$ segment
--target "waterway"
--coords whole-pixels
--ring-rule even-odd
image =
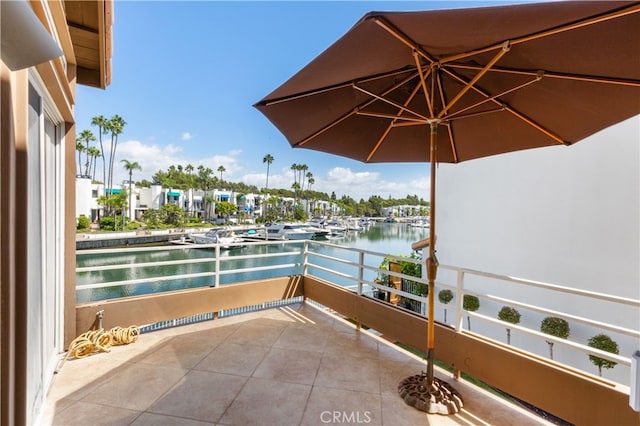
[[[139,280],[138,283],[100,288],[80,289],[76,292],[77,303],[116,298],[213,285],[213,276],[182,278],[160,281],[153,277],[173,276],[213,272],[215,265],[215,251],[191,248],[178,250],[128,251],[124,250],[113,253],[85,254],[81,251],[77,251],[77,267],[89,269],[76,274],[78,286],[100,283]],[[302,272],[300,266],[282,269],[238,272],[229,272],[234,270],[267,266],[272,262],[271,258],[259,258],[247,259],[243,257],[255,254],[292,253],[277,259],[278,263],[289,264],[299,263],[301,259],[301,245],[289,244],[277,244],[273,245],[248,245],[242,248],[220,251],[220,257],[227,259],[221,265],[220,284],[298,274]],[[327,241],[333,244],[376,252],[398,255],[409,255],[411,251],[411,243],[428,237],[428,229],[412,227],[403,223],[376,223],[361,231],[348,233],[342,237],[331,238]],[[317,251],[327,255],[357,261],[357,255],[353,252],[345,252],[335,248],[325,246]],[[117,264],[131,265],[121,269],[101,270],[95,268]],[[211,259],[211,262],[195,263],[186,263],[193,259]],[[135,267],[135,264],[156,263],[151,267]],[[313,261],[322,265],[322,258]],[[238,260],[229,260],[235,256]]]

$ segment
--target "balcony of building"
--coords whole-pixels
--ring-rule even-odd
[[[548,421],[539,415],[543,411],[572,424],[639,424],[638,413],[630,407],[630,386],[552,359],[545,355],[482,333],[480,323],[504,328],[506,324],[481,312],[463,311],[462,296],[471,293],[484,302],[504,303],[524,311],[563,318],[574,324],[601,329],[619,339],[639,339],[639,331],[577,315],[570,308],[560,311],[501,294],[471,290],[473,278],[507,283],[510,290],[534,287],[551,299],[560,294],[574,296],[577,304],[611,304],[621,311],[639,309],[639,301],[443,265],[436,289],[450,289],[455,296],[446,321],[436,316],[436,358],[455,373],[437,368],[437,376],[453,385],[464,398],[464,409],[456,415],[427,414],[406,404],[397,392],[400,380],[425,370],[425,362],[416,354],[426,349],[427,323],[420,307],[427,299],[373,279],[381,274],[421,283],[425,280],[380,268],[380,259],[389,256],[317,242],[268,242],[255,245],[279,247],[276,252],[223,257],[220,246],[213,246],[210,255],[189,262],[211,265],[210,272],[159,275],[155,282],[179,282],[194,278],[210,278],[211,285],[125,297],[87,301],[76,306],[78,334],[96,326],[99,317],[103,328],[141,324],[143,332],[136,343],[112,348],[110,352],[62,362],[48,398],[44,422],[55,424],[390,424],[543,424]],[[574,340],[545,335],[527,325],[509,325],[512,332],[544,345],[550,341],[567,350],[611,360],[630,377],[633,362],[629,353],[609,354]],[[78,285],[79,291],[136,286],[149,281],[149,277]],[[122,258],[119,264],[91,267],[93,273],[126,268],[158,268],[151,261],[137,266]],[[227,282],[223,277],[278,270],[282,273],[266,278]],[[483,389],[454,374],[461,372],[489,385]],[[344,252],[339,258],[322,251],[327,246]],[[410,305],[391,303],[394,297],[415,301]],[[238,257],[250,260],[252,267],[238,267]],[[467,325],[470,317],[474,322],[474,332]],[[112,250],[119,255],[133,249]],[[188,250],[181,246],[169,250]],[[537,406],[538,415],[529,409]]]

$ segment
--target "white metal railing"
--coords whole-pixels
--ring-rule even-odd
[[[573,305],[586,304],[596,306],[607,303],[617,309],[639,310],[639,300],[503,275],[440,264],[440,272],[448,272],[451,276],[439,279],[436,283],[436,292],[449,288],[454,295],[452,305],[440,303],[436,296],[436,320],[452,327],[459,333],[472,332],[465,325],[465,317],[474,319],[474,333],[499,341],[496,330],[508,328],[526,341],[529,346],[513,346],[531,352],[532,342],[549,342],[560,345],[584,358],[590,355],[613,362],[628,368],[631,364],[631,355],[640,347],[640,330],[621,324],[597,320],[572,312]],[[78,285],[77,290],[98,289],[114,286],[128,286],[142,283],[213,276],[215,286],[220,286],[220,276],[263,271],[281,271],[282,276],[301,273],[323,279],[345,287],[364,297],[374,297],[375,291],[395,294],[405,301],[413,300],[412,307],[419,306],[418,314],[424,315],[427,297],[381,284],[376,278],[386,275],[426,285],[426,278],[413,276],[380,268],[382,262],[387,259],[422,265],[423,276],[425,269],[422,260],[347,247],[319,241],[267,241],[243,244],[250,247],[278,245],[281,251],[257,253],[243,253],[232,256],[221,256],[221,247],[215,244],[209,245],[213,255],[200,258],[157,262],[121,263],[77,268],[77,274],[135,268],[153,269],[159,266],[172,266],[200,264],[211,265],[211,271],[173,274],[106,282],[95,282]],[[500,320],[482,311],[482,304],[499,304],[521,309],[523,316],[551,316],[565,319],[573,326],[613,334],[614,340],[625,339],[618,355],[594,348],[576,338],[563,339],[540,332],[530,323],[512,324]],[[194,249],[188,246],[154,247],[79,251],[78,256],[115,254]],[[515,297],[472,286],[468,281],[473,278],[508,284],[512,293],[515,288],[522,290],[523,297]],[[552,300],[560,296],[571,298],[571,302],[559,309],[533,303],[525,295],[529,288],[544,292],[545,300]],[[475,295],[481,302],[481,308],[477,313],[463,310],[463,295]],[[452,321],[439,318],[441,312],[451,312]],[[237,262],[237,267],[224,269],[223,265],[229,261]],[[263,259],[267,264],[256,266],[254,260]],[[585,366],[569,365],[587,371]],[[618,378],[617,383],[626,384],[626,380]]]

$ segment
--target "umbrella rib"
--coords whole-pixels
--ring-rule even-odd
[[[446,123],[447,131],[448,133],[450,146],[453,157],[453,162],[458,163],[457,147],[456,146],[452,126],[449,125],[449,123]],[[441,104],[445,105],[446,101],[444,97],[445,93],[442,84],[442,80],[439,74],[437,74],[438,77],[437,82],[441,99]]]
[[[377,151],[388,135],[394,126],[398,125],[397,118],[401,118],[400,115],[404,111],[401,109],[397,113],[395,118],[391,121],[368,155],[365,162],[369,162],[370,160]],[[418,91],[420,86],[416,85],[409,96],[405,101],[405,106],[409,104],[413,100],[416,95]],[[417,125],[421,125],[424,124],[414,121],[405,121],[402,123],[409,123]]]
[[[381,96],[371,92],[363,88],[358,86],[354,82],[353,88],[362,92],[378,100],[382,101],[391,105],[400,110],[399,112],[406,111],[414,115],[419,118],[424,120],[428,120],[429,118],[410,109],[405,106],[403,106]]]
[[[464,94],[476,84],[495,64],[501,58],[510,50],[510,45],[508,41],[503,43],[502,48],[469,82],[468,81],[465,85],[449,102],[438,115],[439,118],[442,118],[453,105],[460,100]]]
[[[366,101],[356,107],[352,110],[333,121],[295,144],[292,146],[302,146],[319,135],[330,129],[341,122],[355,114],[359,111],[375,102],[375,98]],[[391,92],[416,77],[417,73],[413,73],[383,92],[383,96]],[[353,83],[343,85],[346,87],[353,86]]]
[[[599,23],[612,19],[619,18],[631,14],[640,12],[640,4],[637,3],[628,7],[587,18],[553,28],[510,40],[511,45],[515,45],[564,32],[576,29],[582,27]],[[439,61],[442,64],[466,58],[502,48],[503,42],[486,47],[454,55],[444,58]]]
[[[427,52],[417,43],[384,18],[380,16],[373,16],[372,18],[376,24],[377,24],[408,47],[417,52],[431,64],[439,62]]]
[[[360,115],[373,117],[378,118],[382,118],[394,120],[405,120],[413,123],[420,124],[429,124],[427,119],[407,117],[405,116],[401,116],[394,114],[381,113],[377,112],[372,112],[357,110],[356,114]]]
[[[541,80],[543,75],[547,75],[541,72],[540,71],[536,76],[536,78],[514,87],[498,94],[493,95],[478,102],[448,115],[449,120],[453,119],[464,112],[477,107],[487,102],[492,101],[498,98],[521,89]]]
[[[257,104],[259,105],[266,106],[270,106],[281,103],[295,100],[328,92],[340,89],[351,87],[354,81],[349,81],[304,92],[298,93],[288,96],[263,101]],[[362,78],[357,80],[358,83],[365,83],[400,74],[404,74],[410,72],[412,73],[410,78],[402,80],[405,81],[409,80],[415,76],[413,67],[404,67],[404,68],[391,71]]]
[[[562,73],[544,70],[544,76],[550,78],[562,79],[579,81],[597,83],[609,84],[636,87],[640,87],[640,81],[631,79],[616,79],[609,77],[588,76],[586,75]],[[494,67],[489,72],[505,73],[519,75],[525,75],[534,76],[538,75],[541,71],[524,70]],[[456,69],[477,70],[483,68],[480,66],[452,63],[448,63],[447,67]]]
[[[430,93],[426,86],[426,75],[424,75],[420,61],[418,55],[418,53],[415,49],[413,52],[414,60],[416,64],[416,67],[418,71],[420,80],[420,84],[422,87],[425,98],[429,111],[430,116],[434,118],[434,111],[432,103],[429,95]]]
[[[500,102],[495,99],[490,99],[490,101],[495,103],[528,124],[557,142],[565,145],[569,142],[565,141],[560,137],[542,126],[533,120],[527,117],[523,114],[517,111],[508,105]],[[466,80],[445,67],[441,69],[455,79],[464,84],[467,84]],[[492,96],[477,86],[472,86],[472,89],[486,98],[490,98]]]

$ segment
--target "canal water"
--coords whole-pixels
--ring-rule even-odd
[[[89,269],[76,274],[78,286],[89,285],[98,283],[140,280],[138,283],[100,288],[78,289],[76,295],[78,303],[213,285],[214,276],[206,276],[160,280],[153,278],[191,274],[203,274],[214,271],[215,250],[189,248],[157,251],[155,247],[153,251],[129,251],[123,250],[116,253],[83,254],[81,250],[77,252],[77,267]],[[293,264],[301,262],[301,244],[274,244],[272,245],[247,245],[246,247],[220,251],[221,265],[220,284],[298,274],[302,272],[300,267],[291,267],[283,269],[233,272],[242,269],[263,267],[274,263],[273,257],[247,259],[243,257],[258,254],[292,253],[276,258],[278,264]],[[403,223],[376,223],[359,232],[349,232],[344,236],[327,239],[332,244],[387,254],[408,256],[411,252],[411,243],[428,237],[428,228],[416,228]],[[326,255],[354,261],[357,261],[357,254],[328,246],[313,250]],[[102,270],[92,269],[116,264],[129,265],[120,269]],[[334,262],[330,266],[338,271],[356,275],[352,269],[343,271]],[[134,267],[133,264],[156,263],[151,267]],[[194,259],[212,259],[208,262],[187,263]],[[326,276],[321,271],[313,274],[329,279],[334,277]],[[314,258],[312,262],[322,265],[324,259]]]

